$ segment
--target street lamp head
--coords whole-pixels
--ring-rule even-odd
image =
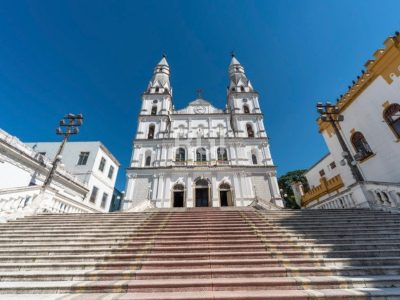
[[[321,114],[323,113],[323,108],[322,107],[318,107],[317,105],[317,112]]]
[[[317,102],[316,108],[317,107],[318,108],[322,108],[323,107],[323,103],[321,102]]]
[[[57,128],[56,130],[56,134],[59,135],[63,134],[62,133],[62,132],[61,128]]]
[[[83,120],[83,114],[81,113],[77,115],[76,118],[82,120]]]
[[[79,128],[75,127],[72,129],[72,134],[78,134],[79,132]]]
[[[65,118],[72,119],[76,118],[75,117],[75,115],[71,113],[67,114]]]
[[[327,103],[326,101],[326,106],[331,107],[332,105],[332,103],[328,101]]]

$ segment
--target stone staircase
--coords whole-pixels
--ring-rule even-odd
[[[171,299],[336,299],[400,299],[400,220],[397,214],[364,210],[315,210],[297,211],[283,210],[269,211],[250,208],[195,208],[191,209],[156,209],[140,213],[43,215],[28,217],[0,225],[0,299]]]

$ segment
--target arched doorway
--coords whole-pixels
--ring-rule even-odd
[[[185,195],[184,190],[184,186],[181,184],[175,184],[173,187],[172,191],[173,199],[173,207],[184,207],[184,201]]]
[[[208,180],[206,179],[199,179],[195,181],[195,206],[198,207],[205,207],[209,206],[210,192],[210,185]]]
[[[227,183],[221,183],[219,187],[220,202],[220,206],[222,207],[229,206],[233,206],[232,193],[230,185]]]

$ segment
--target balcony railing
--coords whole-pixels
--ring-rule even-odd
[[[187,160],[185,161],[175,161],[173,162],[174,166],[227,166],[231,165],[231,162],[228,160],[219,160],[201,161],[197,161]]]
[[[10,220],[40,213],[90,213],[102,212],[102,210],[92,205],[86,203],[82,203],[82,199],[74,199],[61,194],[56,190],[52,188],[50,192],[43,190],[41,186],[29,186],[0,190],[0,222]]]

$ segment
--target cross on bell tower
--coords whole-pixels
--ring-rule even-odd
[[[197,92],[197,97],[198,99],[202,99],[203,97],[203,89],[199,88],[195,91]]]

